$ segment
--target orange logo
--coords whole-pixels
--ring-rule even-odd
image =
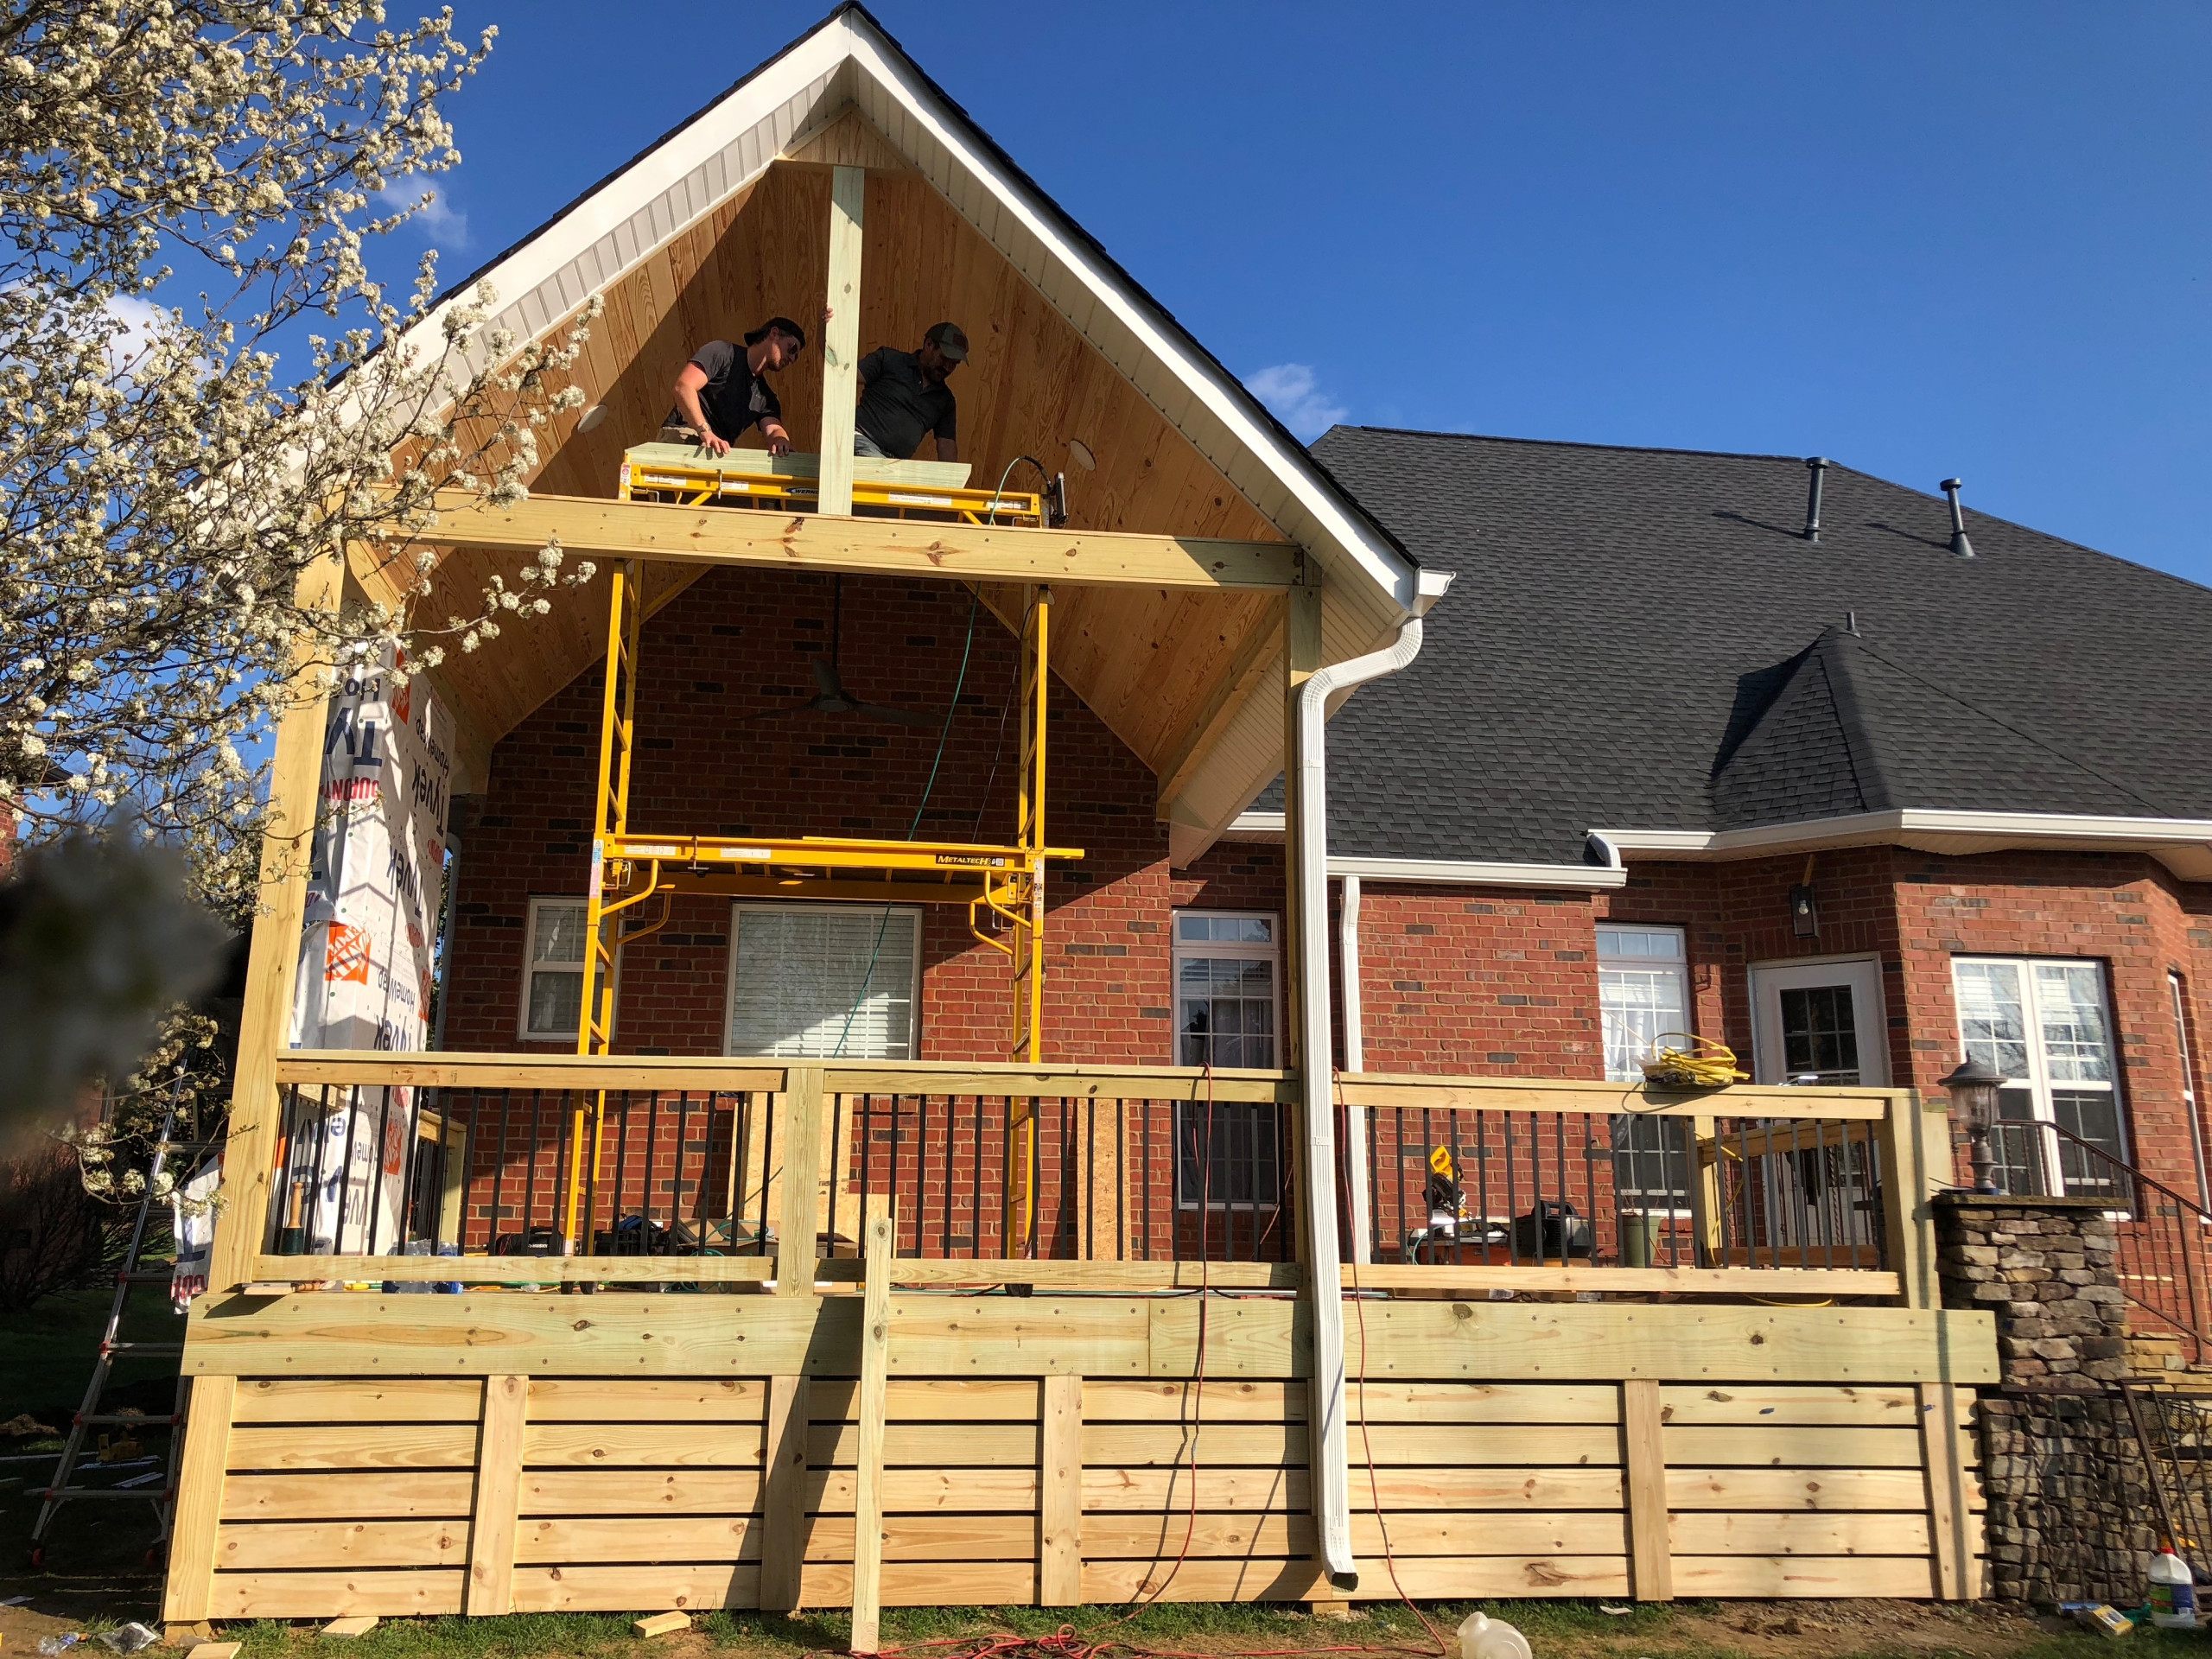
[[[334,924],[330,926],[327,943],[325,976],[326,982],[350,982],[366,984],[368,975],[370,938],[365,929],[352,925]]]

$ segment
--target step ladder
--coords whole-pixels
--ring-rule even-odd
[[[104,1412],[100,1408],[114,1360],[118,1356],[181,1356],[183,1344],[118,1340],[118,1332],[134,1287],[170,1281],[172,1269],[142,1266],[142,1255],[158,1180],[172,1152],[197,1157],[220,1143],[173,1141],[176,1109],[175,1096],[164,1118],[121,1268],[117,1274],[114,1296],[92,1374],[49,1484],[36,1494],[44,1500],[31,1535],[30,1565],[36,1571],[46,1567],[46,1540],[61,1505],[79,1499],[145,1501],[153,1505],[157,1535],[147,1552],[147,1565],[155,1564],[171,1532],[176,1487],[176,1463],[188,1401],[188,1383],[180,1374],[171,1413],[166,1417]],[[118,1426],[141,1428],[167,1427],[169,1432],[164,1465],[156,1482],[91,1487],[76,1482],[89,1430]]]

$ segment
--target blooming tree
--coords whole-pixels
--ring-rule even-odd
[[[594,574],[550,546],[454,614],[425,615],[440,491],[513,502],[537,463],[537,429],[582,396],[558,382],[582,342],[582,324],[552,342],[520,342],[488,326],[489,290],[440,304],[429,257],[409,294],[392,295],[371,275],[365,251],[416,209],[380,211],[379,198],[459,161],[439,104],[483,62],[495,31],[464,43],[448,10],[401,29],[365,0],[0,0],[0,806],[27,841],[122,821],[187,849],[201,900],[242,920],[256,904],[261,783],[251,757],[289,698],[392,651],[423,666],[549,608],[556,588]],[[403,575],[404,602],[307,601],[301,573],[340,549]]]

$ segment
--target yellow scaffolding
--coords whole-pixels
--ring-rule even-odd
[[[835,837],[712,836],[633,832],[627,810],[637,736],[636,683],[641,664],[645,561],[628,559],[611,570],[599,753],[586,909],[586,968],[581,995],[577,1052],[594,1056],[612,1052],[616,965],[622,948],[666,926],[677,893],[854,901],[965,904],[973,936],[1008,958],[1013,1004],[1008,1058],[1041,1063],[1046,861],[1082,857],[1082,849],[1046,845],[1045,814],[1051,588],[1039,584],[1025,590],[1019,689],[1020,730],[1015,837],[1007,844]],[[1026,1252],[1034,1234],[1034,1101],[1008,1102],[1002,1248],[1008,1256]],[[605,1095],[583,1097],[572,1111],[563,1227],[566,1251],[576,1254],[583,1192],[598,1177]],[[720,474],[704,467],[690,482],[699,505],[715,505],[729,482],[807,486],[804,506],[811,509],[811,480]],[[982,497],[997,522],[1020,522],[996,505],[1020,500],[1042,520],[1039,497],[931,488],[919,493]],[[625,462],[620,493],[626,499],[639,486],[673,493],[676,481]],[[855,483],[856,506],[868,493],[891,493],[893,486]],[[791,490],[772,501],[749,494],[758,505],[801,505]],[[876,510],[903,512],[925,504],[886,500]],[[643,906],[658,897],[658,914],[645,920]]]

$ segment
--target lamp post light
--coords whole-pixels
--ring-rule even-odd
[[[1979,1059],[1968,1058],[1941,1082],[1951,1096],[1951,1110],[1955,1119],[1963,1122],[1967,1131],[1974,1192],[1982,1194],[1996,1194],[2001,1191],[1993,1176],[1993,1158],[1988,1139],[1996,1117],[1999,1091],[2005,1081],[2003,1076]]]

